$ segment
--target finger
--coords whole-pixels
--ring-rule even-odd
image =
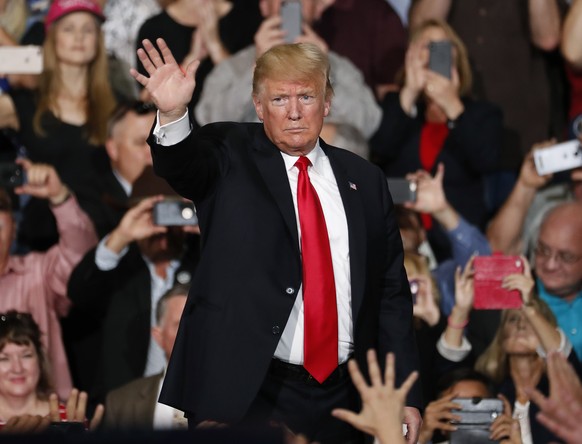
[[[359,417],[356,413],[346,409],[334,409],[331,413],[334,417],[354,426],[359,423]]]
[[[150,76],[156,71],[156,68],[143,48],[139,48],[137,51],[137,55],[142,65],[146,71]]]
[[[26,172],[33,164],[29,159],[22,157],[20,158],[15,159],[15,163],[21,165]]]
[[[99,426],[103,418],[104,414],[104,406],[100,403],[96,408],[93,417],[90,422],[90,430],[92,431],[96,430]]]
[[[395,371],[395,359],[394,354],[391,352],[386,355],[385,369],[384,376],[384,384],[391,389],[395,388],[394,387]],[[380,380],[380,384],[382,383]]]
[[[442,183],[443,181],[444,176],[445,168],[444,164],[441,162],[439,162],[437,166],[437,170],[436,173],[434,177],[438,182]]]
[[[546,404],[548,400],[540,391],[536,389],[526,388],[525,391],[534,403],[536,403],[543,411],[543,409]]]
[[[377,356],[375,350],[369,349],[367,353],[368,370],[372,386],[382,386],[382,378],[380,370],[377,359]]]
[[[500,393],[500,394],[497,395],[498,399],[501,399],[503,404],[504,409],[504,414],[509,416],[510,418],[512,414],[512,410],[511,405],[509,401],[504,395]]]
[[[359,369],[357,362],[352,358],[348,363],[348,369],[353,383],[356,388],[361,396],[365,392],[368,386],[364,378]]]
[[[69,397],[66,404],[66,411],[67,417],[70,421],[75,419],[76,411],[76,407],[79,394],[78,390],[74,388],[74,389],[71,390]]]
[[[143,86],[146,87],[148,83],[149,79],[149,78],[143,75],[133,68],[131,68],[130,71],[130,75],[139,83]]]
[[[186,76],[191,78],[195,78],[195,75],[200,64],[200,60],[195,60],[193,61],[187,65],[185,74]]]
[[[417,371],[413,371],[407,378],[401,386],[400,385],[399,391],[401,394],[402,398],[406,398],[407,395],[410,390],[418,378],[419,377],[419,373]]]
[[[163,38],[158,38],[156,41],[157,44],[159,49],[160,49],[161,55],[163,59],[163,63],[168,64],[178,64],[175,59],[171,51]]]
[[[52,393],[49,397],[49,415],[48,415],[51,422],[60,422],[60,413],[59,402],[58,397],[56,393]]]
[[[143,42],[143,46],[151,62],[156,68],[160,68],[165,64],[159,52],[155,47],[151,41],[146,38]],[[164,39],[158,39],[155,41],[159,44],[160,40]]]
[[[75,416],[75,420],[79,422],[83,422],[85,419],[86,414],[87,398],[87,393],[83,391],[82,390],[79,394],[76,407]]]

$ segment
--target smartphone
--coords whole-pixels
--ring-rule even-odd
[[[282,29],[286,32],[285,39],[286,43],[293,43],[296,39],[296,38],[302,34],[302,22],[301,1],[286,1],[281,4]]]
[[[0,165],[0,188],[10,189],[24,185],[24,173],[23,168],[21,165],[11,162],[2,162]]]
[[[420,286],[418,280],[414,279],[409,281],[409,285],[411,293],[412,299],[413,304],[416,304],[418,292]]]
[[[522,260],[519,256],[508,256],[499,254],[495,254],[490,256],[476,256],[473,263],[474,275],[474,300],[473,305],[475,309],[513,309],[520,308],[522,304],[522,300],[518,290],[509,290],[502,288],[501,284],[505,276],[512,274],[519,274],[523,273],[524,267]]]
[[[461,420],[452,422],[458,429],[450,433],[450,444],[490,444],[498,442],[489,439],[490,432],[490,428],[494,420],[503,413],[503,404],[501,400],[496,398],[455,398],[451,401],[461,405],[461,409],[456,409],[452,410],[453,414],[460,416]]]
[[[401,204],[407,202],[412,202],[416,201],[416,194],[417,184],[404,178],[387,178],[388,186],[394,204]]]
[[[43,56],[42,49],[40,46],[29,45],[25,46],[0,46],[0,74],[40,74],[43,69]]]
[[[582,166],[582,147],[579,141],[575,139],[569,141],[560,143],[549,147],[537,149],[533,151],[533,156],[536,169],[539,175],[544,175],[556,172],[568,170]]]
[[[175,199],[166,199],[156,203],[153,208],[153,220],[155,225],[166,226],[177,226],[196,225],[199,223],[193,203]]]
[[[428,68],[432,71],[450,79],[451,79],[452,53],[452,46],[451,42],[447,40],[441,41],[431,41],[428,46],[429,50],[429,63]]]

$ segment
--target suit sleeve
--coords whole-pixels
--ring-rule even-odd
[[[396,363],[396,386],[400,386],[410,373],[420,368],[417,345],[413,327],[412,299],[407,277],[403,263],[404,256],[400,234],[394,213],[394,207],[388,191],[386,182],[381,173],[380,184],[382,191],[385,223],[387,232],[387,256],[383,278],[379,318],[379,351],[381,363],[388,352],[394,352]],[[422,406],[420,383],[416,382],[408,396],[407,405],[419,408]]]

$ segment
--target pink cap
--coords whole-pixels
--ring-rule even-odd
[[[104,21],[105,17],[101,8],[94,0],[53,0],[51,5],[45,17],[45,30],[46,32],[55,21],[70,13],[83,11],[88,12],[94,15],[102,21]]]

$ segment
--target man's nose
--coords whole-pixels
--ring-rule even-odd
[[[290,120],[297,120],[301,118],[301,105],[298,99],[291,99],[289,102],[288,115]]]

